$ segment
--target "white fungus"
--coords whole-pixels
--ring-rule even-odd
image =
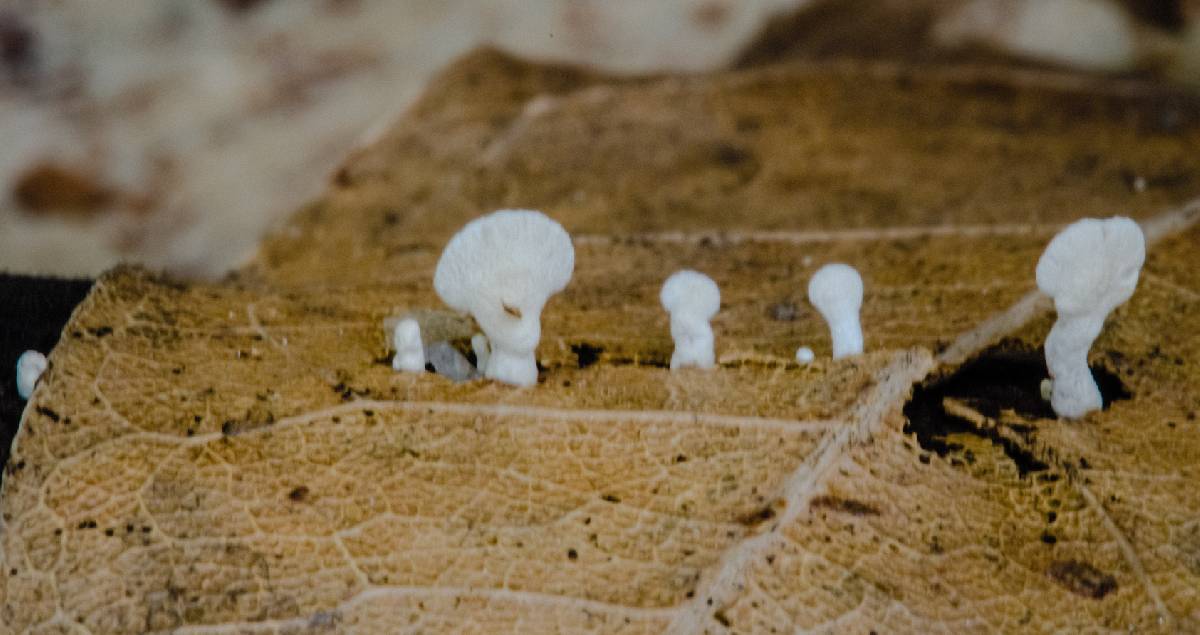
[[[472,314],[490,343],[490,353],[481,369],[486,377],[518,386],[534,385],[537,380],[535,351],[541,336],[540,315],[547,300],[566,286],[574,271],[574,251],[570,237],[560,225],[540,212],[528,210],[500,210],[471,221],[452,237],[438,262],[434,278],[435,290],[444,302],[456,310]]]
[[[1058,317],[1045,342],[1046,361],[1051,378],[1051,406],[1060,417],[1077,418],[1102,407],[1102,397],[1088,366],[1088,351],[1100,332],[1108,314],[1127,300],[1135,290],[1145,257],[1145,239],[1142,231],[1136,222],[1123,216],[1107,219],[1084,219],[1073,223],[1053,238],[1042,255],[1036,267],[1036,279],[1039,288],[1053,299]]]
[[[38,380],[48,367],[47,358],[42,354],[33,350],[27,350],[18,358],[16,366],[16,380],[18,393],[22,399],[28,400],[32,394]]]
[[[861,354],[863,350],[863,338],[859,314],[863,299],[863,281],[858,272],[852,267],[845,264],[836,263],[823,266],[813,275],[808,287],[808,298],[820,313],[830,328],[832,343],[832,355],[834,359]]]
[[[802,346],[796,350],[795,357],[797,362],[802,365],[806,365],[812,363],[815,359],[815,353],[810,347]]]
[[[405,318],[397,323],[394,329],[394,339],[396,351],[392,365],[395,371],[421,372],[425,370],[426,359],[421,337],[420,325],[415,319]]]
[[[671,371],[684,367],[711,368],[715,366],[714,337],[710,322],[720,308],[720,293],[717,284],[708,276],[692,270],[681,270],[673,274],[664,282],[660,295],[661,303],[670,315],[670,329],[675,347],[670,363]]]

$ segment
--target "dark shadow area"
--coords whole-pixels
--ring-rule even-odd
[[[1046,470],[1048,466],[1031,452],[1018,438],[1030,441],[1035,432],[1034,426],[1013,424],[982,427],[975,422],[948,412],[944,403],[946,398],[956,399],[992,420],[1007,410],[1029,420],[1057,418],[1049,403],[1042,399],[1040,385],[1048,375],[1043,349],[1036,349],[1016,340],[1004,340],[951,371],[937,375],[914,388],[913,396],[903,409],[906,418],[905,433],[915,435],[920,447],[942,457],[964,450],[962,445],[946,440],[950,434],[967,434],[986,439],[1000,448],[1016,465],[1020,475]],[[1115,373],[1098,364],[1090,367],[1102,394],[1104,408],[1108,408],[1112,402],[1131,398],[1130,393]]]
[[[94,281],[51,278],[43,278],[0,274],[0,466],[6,466],[11,446],[25,402],[16,392],[16,360],[24,351],[33,349],[48,355],[56,344],[69,317],[91,288]]]

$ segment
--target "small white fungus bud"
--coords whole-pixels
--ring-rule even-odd
[[[720,308],[720,295],[718,285],[708,276],[692,270],[682,270],[673,274],[665,281],[660,294],[660,301],[670,315],[670,329],[675,347],[670,364],[671,370],[687,367],[693,367],[707,369],[715,366],[714,337],[710,322]]]
[[[32,394],[38,380],[48,367],[48,362],[45,356],[37,351],[27,350],[18,358],[16,366],[16,379],[18,395],[23,399],[28,400]]]
[[[394,329],[394,339],[396,350],[392,365],[395,371],[424,372],[426,362],[419,324],[415,319],[407,318],[398,322]]]
[[[528,210],[500,210],[473,220],[450,239],[438,262],[434,278],[435,290],[444,302],[456,310],[472,314],[487,338],[491,349],[480,369],[486,377],[518,386],[529,386],[537,383],[536,348],[541,336],[540,315],[547,300],[566,286],[573,274],[574,252],[570,237],[560,225],[540,212]]]
[[[863,281],[858,272],[851,266],[844,264],[829,264],[824,266],[813,275],[808,287],[808,296],[810,301],[826,321],[830,329],[832,342],[832,355],[834,359],[861,354],[863,350],[863,337],[859,315],[863,299]]]
[[[1145,240],[1141,227],[1129,218],[1115,217],[1108,219],[1083,219],[1070,225],[1052,239],[1037,264],[1036,277],[1039,288],[1053,299],[1058,317],[1045,342],[1046,361],[1051,378],[1051,406],[1060,417],[1077,418],[1102,407],[1102,396],[1088,366],[1088,351],[1100,332],[1108,314],[1133,295],[1145,257]]]
[[[809,347],[803,346],[796,349],[795,357],[798,363],[802,365],[806,365],[812,363],[815,359],[815,352]]]

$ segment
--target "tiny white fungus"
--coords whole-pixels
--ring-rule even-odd
[[[863,337],[859,315],[863,299],[863,281],[857,270],[846,264],[835,263],[825,265],[814,274],[808,286],[808,298],[830,327],[832,345],[832,355],[834,359],[861,354],[863,350]]]
[[[406,318],[398,322],[394,329],[394,340],[396,351],[392,364],[395,371],[418,372],[424,372],[426,360],[421,337],[420,326],[416,319]]]
[[[48,362],[45,356],[39,352],[32,350],[27,350],[18,358],[16,366],[16,380],[18,393],[22,399],[28,400],[32,394],[38,380],[48,367]]]
[[[708,276],[692,270],[681,270],[668,277],[661,290],[660,301],[670,315],[670,329],[675,347],[670,363],[671,370],[687,367],[707,369],[715,366],[714,337],[710,322],[720,308],[720,293],[717,284]]]
[[[549,297],[563,289],[571,279],[574,266],[574,251],[570,237],[561,225],[539,212],[530,210],[500,210],[471,221],[450,239],[438,262],[433,284],[439,297],[454,309],[472,315],[488,339],[490,351],[481,370],[486,377],[518,386],[530,386],[537,382],[536,348],[541,336],[540,315]]]
[[[802,365],[806,365],[812,363],[815,359],[815,352],[809,347],[803,346],[796,349],[795,357],[798,363]]]
[[[1145,259],[1145,237],[1137,223],[1125,216],[1106,219],[1084,219],[1071,224],[1052,239],[1036,265],[1037,286],[1053,299],[1058,317],[1045,342],[1046,359],[1051,381],[1051,406],[1060,417],[1077,418],[1102,407],[1102,396],[1088,366],[1088,351],[1100,332],[1109,313],[1129,299],[1136,288],[1141,268]]]

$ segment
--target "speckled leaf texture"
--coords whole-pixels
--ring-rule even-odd
[[[345,163],[325,195],[268,238],[254,260],[221,284],[182,284],[130,267],[109,272],[76,311],[24,416],[3,486],[0,532],[0,631],[7,633],[764,633],[1200,632],[1200,270],[1197,266],[1200,112],[1195,99],[1135,83],[1006,68],[797,62],[697,77],[614,79],[480,52],[450,67],[400,122]],[[447,315],[432,290],[432,268],[449,235],[479,213],[510,206],[541,208],[573,232],[577,253],[576,277],[544,311],[540,384],[528,389],[391,371],[385,319],[416,312],[430,335],[464,344],[471,324]],[[1032,276],[1039,253],[1057,228],[1078,217],[1115,214],[1143,221],[1150,252],[1137,294],[1112,315],[1091,356],[1114,396],[1110,407],[1078,421],[1057,421],[1012,384],[1040,382],[1036,351],[1054,319]],[[714,322],[719,369],[671,373],[668,321],[656,298],[663,278],[682,267],[700,269],[721,284],[723,306]],[[803,293],[811,272],[834,260],[855,264],[866,280],[864,357],[830,361],[828,333]],[[801,368],[792,355],[800,344],[816,349],[818,362]],[[993,372],[968,382],[964,364],[992,364]]]

